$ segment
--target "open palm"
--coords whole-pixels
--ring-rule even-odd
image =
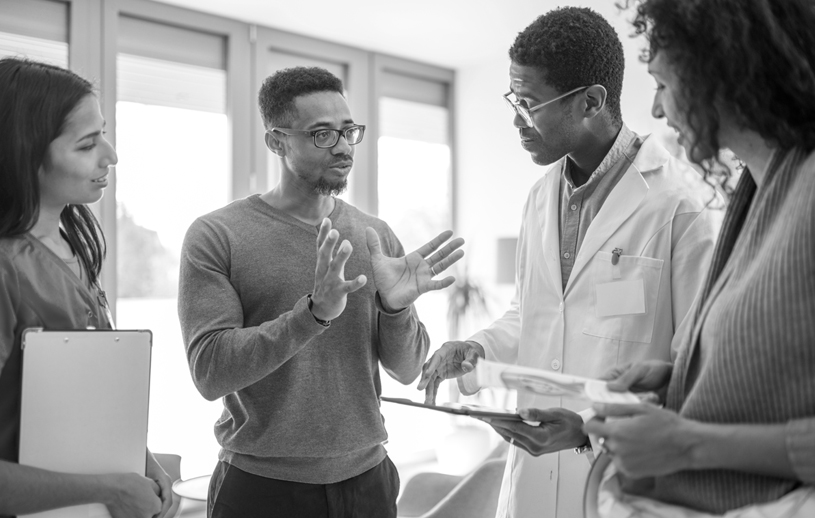
[[[433,279],[434,275],[439,274],[463,257],[464,253],[460,248],[464,243],[463,238],[456,238],[445,244],[452,235],[452,231],[445,231],[415,251],[401,258],[389,258],[382,253],[379,237],[375,230],[369,227],[366,231],[367,244],[370,252],[374,284],[387,310],[397,311],[410,305],[422,294],[428,291],[443,289],[454,283],[455,279],[452,275],[439,280]]]

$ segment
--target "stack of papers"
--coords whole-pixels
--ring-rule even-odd
[[[482,387],[499,387],[534,393],[542,396],[561,397],[584,400],[599,403],[640,403],[640,398],[632,392],[613,392],[608,390],[606,381],[568,375],[532,368],[493,362],[485,360],[479,360],[476,365],[476,373],[478,384]]]

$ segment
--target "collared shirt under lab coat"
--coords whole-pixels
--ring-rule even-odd
[[[563,160],[556,162],[531,190],[524,209],[516,257],[516,292],[508,312],[491,326],[469,338],[485,347],[486,359],[593,378],[597,378],[616,365],[648,359],[672,360],[671,338],[683,320],[707,272],[716,235],[716,219],[705,207],[716,195],[687,165],[675,160],[653,137],[649,137],[594,219],[579,250],[566,289],[562,288],[559,255],[558,194]],[[582,516],[582,494],[590,465],[587,457],[569,450],[537,457],[511,446],[496,515],[500,518],[552,517],[569,518]],[[643,279],[645,314],[602,317],[597,316],[597,285],[618,280],[625,281]],[[518,393],[518,407],[586,409],[586,402]],[[478,389],[472,374],[459,380],[464,394]],[[614,273],[611,259],[615,247],[624,250]]]

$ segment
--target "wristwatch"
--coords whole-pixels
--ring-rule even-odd
[[[328,320],[323,320],[319,319],[313,314],[312,309],[313,303],[312,298],[310,293],[307,297],[307,303],[309,311],[312,312],[312,316],[313,316],[316,322],[324,327],[329,327],[332,321]]]
[[[574,452],[579,455],[581,454],[585,454],[592,453],[593,451],[591,443],[591,439],[587,438],[586,443],[581,446],[574,448]]]

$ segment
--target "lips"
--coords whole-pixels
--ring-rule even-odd
[[[98,178],[91,180],[92,182],[97,183],[107,183],[109,173],[105,173],[105,174]]]

